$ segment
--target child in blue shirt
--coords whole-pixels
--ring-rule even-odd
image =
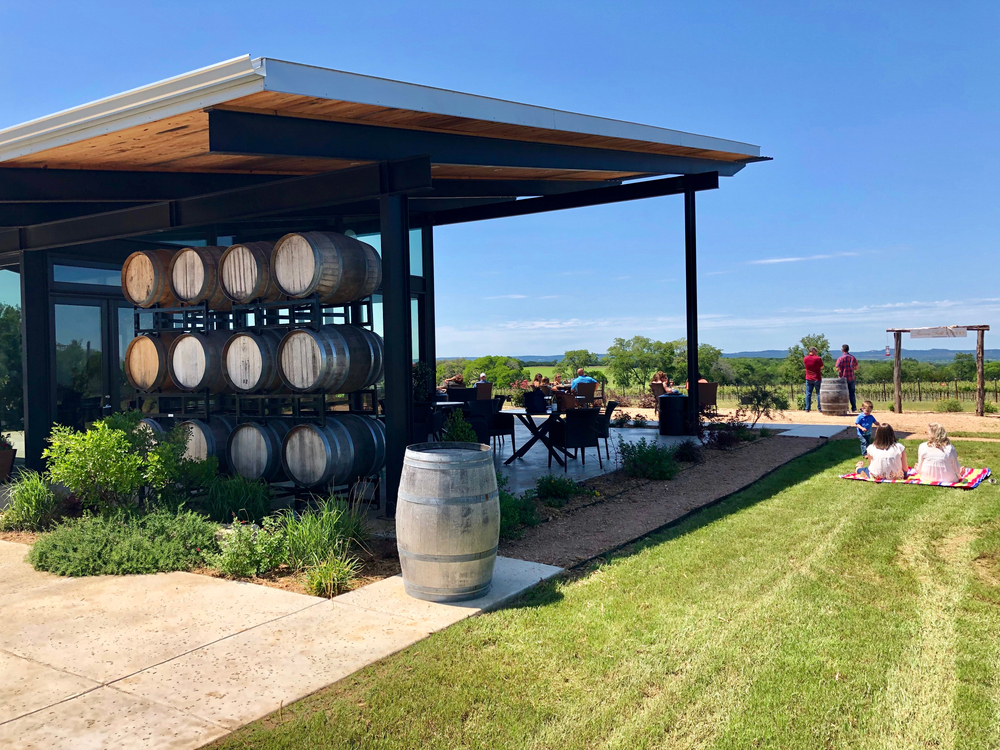
[[[867,451],[874,438],[874,432],[871,426],[880,424],[872,414],[873,408],[873,403],[867,399],[862,405],[862,413],[856,418],[857,430],[857,434],[859,439],[862,457],[867,456]]]

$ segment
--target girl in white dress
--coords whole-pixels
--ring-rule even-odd
[[[918,451],[917,473],[923,481],[934,482],[953,483],[959,481],[960,467],[955,448],[950,442],[945,429],[940,424],[930,423],[927,428],[928,440],[920,445]]]
[[[892,426],[884,423],[877,427],[873,442],[868,448],[867,453],[870,463],[868,470],[871,477],[875,479],[901,479],[905,478],[908,467],[905,448],[902,443],[897,442]]]

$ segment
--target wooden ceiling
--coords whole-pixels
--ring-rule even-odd
[[[207,111],[195,111],[6,161],[0,167],[147,171],[256,173],[300,175],[328,172],[366,162],[319,158],[269,157],[215,154],[209,151],[209,128]],[[249,112],[497,138],[731,161],[745,160],[744,155],[530,127],[271,92],[262,92],[232,100],[217,108]],[[444,164],[431,167],[435,178],[593,180],[624,179],[636,177],[638,173],[552,169],[501,168]]]

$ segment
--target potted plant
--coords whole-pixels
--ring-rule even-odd
[[[0,482],[5,482],[9,481],[12,468],[16,453],[16,449],[13,446],[9,434],[0,433]]]

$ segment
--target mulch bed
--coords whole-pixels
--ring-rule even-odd
[[[596,493],[573,497],[562,509],[543,509],[547,522],[526,529],[521,539],[501,542],[498,553],[505,556],[565,567],[572,567],[637,539],[694,510],[745,487],[774,469],[827,441],[816,438],[770,437],[727,451],[705,450],[702,463],[689,466],[670,481],[636,480],[615,472],[584,482],[583,487]]]

